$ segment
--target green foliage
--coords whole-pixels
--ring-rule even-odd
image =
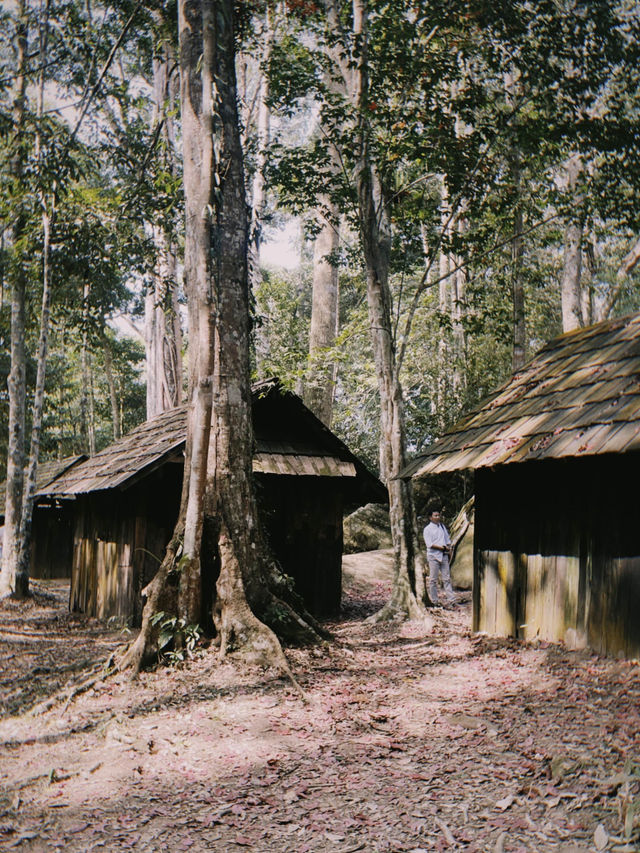
[[[294,391],[303,376],[308,347],[308,339],[310,316],[310,283],[307,276],[298,277],[284,273],[277,273],[265,270],[260,284],[255,293],[255,316],[253,334],[254,374],[259,378],[278,377],[286,388]]]
[[[151,617],[151,624],[158,629],[157,647],[160,658],[171,665],[176,665],[193,656],[202,636],[202,630],[198,624],[187,624],[184,619],[169,615],[163,611],[159,611]]]
[[[310,92],[321,85],[321,70],[318,66],[318,60],[310,50],[290,33],[285,32],[274,44],[267,72],[271,80],[269,101],[272,108],[286,115],[292,115],[297,107],[297,102]]]
[[[31,401],[42,289],[42,206],[54,211],[51,242],[52,326],[41,450],[44,457],[88,451],[86,429],[81,416],[82,377],[80,363],[82,348],[86,351],[97,448],[114,439],[114,416],[124,432],[144,418],[143,352],[139,344],[117,338],[110,329],[115,315],[134,313],[144,281],[157,264],[148,224],[162,225],[179,244],[179,224],[182,218],[181,176],[161,125],[152,121],[151,83],[153,59],[166,47],[169,54],[177,39],[175,2],[156,8],[127,3],[104,7],[97,15],[90,5],[70,0],[54,0],[46,4],[27,3],[26,96],[20,128],[13,127],[18,65],[17,36],[20,26],[17,3],[3,8],[0,47],[0,263],[3,303],[0,307],[0,371],[8,370],[8,295],[18,270],[27,278],[27,403]],[[105,361],[105,346],[111,351],[117,415],[113,414]],[[16,154],[23,160],[20,177],[13,175]],[[37,97],[40,82],[44,92],[43,109],[39,108]],[[0,395],[3,419],[6,424],[6,396]]]
[[[639,230],[640,186],[637,127],[640,104],[638,49],[640,16],[637,4],[607,0],[570,2],[513,0],[499,7],[484,3],[413,4],[409,9],[380,0],[369,0],[368,7],[368,103],[360,116],[339,65],[344,60],[353,69],[361,50],[351,31],[351,3],[339,3],[340,21],[330,24],[321,12],[306,17],[304,35],[290,34],[299,39],[305,70],[295,78],[308,87],[287,90],[289,69],[283,72],[283,87],[300,105],[305,97],[315,99],[319,131],[291,145],[281,138],[274,147],[269,175],[281,202],[298,215],[314,207],[324,193],[338,201],[347,223],[356,222],[353,180],[362,151],[354,144],[361,121],[366,125],[368,150],[381,184],[381,201],[392,219],[391,294],[398,348],[410,328],[402,374],[410,449],[418,451],[510,375],[513,328],[512,290],[515,274],[512,245],[517,213],[522,218],[523,252],[517,274],[525,292],[528,353],[561,330],[559,296],[565,217],[575,215],[577,197],[593,249],[585,244],[585,285],[596,312],[618,290],[618,313],[640,305],[635,279],[616,285],[617,264]],[[361,303],[354,303],[342,317],[343,337],[326,358],[338,366],[334,425],[369,461],[376,457],[377,404],[372,359],[357,342],[367,323]],[[438,260],[442,251],[465,267],[464,297],[457,329],[453,308],[437,296]],[[566,160],[577,149],[587,163],[577,193],[562,181]],[[337,147],[340,165],[337,173],[330,168],[329,145]],[[279,67],[271,67],[274,91],[279,91]],[[449,207],[450,221],[464,226],[442,230]],[[349,261],[353,271],[361,262],[356,248]],[[457,350],[456,336],[464,338],[464,351]],[[421,287],[426,275],[435,284]]]
[[[513,237],[517,213],[522,215],[524,248],[519,275],[525,291],[527,347],[529,354],[560,329],[559,295],[565,220],[578,206],[585,223],[585,289],[596,309],[618,295],[614,310],[620,314],[640,307],[639,273],[618,281],[619,263],[640,231],[640,46],[640,12],[633,0],[510,0],[497,6],[484,0],[403,4],[369,0],[368,101],[361,116],[341,76],[340,60],[352,71],[362,48],[351,32],[353,4],[339,1],[339,21],[329,26],[323,4],[296,0],[278,22],[269,68],[273,140],[269,153],[270,216],[305,215],[327,194],[338,203],[346,236],[340,262],[340,333],[334,347],[318,356],[337,367],[333,429],[377,469],[380,406],[369,336],[361,250],[353,230],[358,214],[353,178],[362,153],[354,143],[361,121],[380,184],[380,201],[392,220],[390,294],[397,354],[407,344],[402,369],[409,449],[418,452],[511,373]],[[184,209],[178,145],[154,118],[151,88],[154,59],[176,56],[176,4],[118,4],[96,11],[75,0],[51,0],[44,114],[39,114],[34,96],[40,72],[38,32],[42,7],[29,6],[28,95],[20,134],[12,128],[16,71],[16,5],[0,8],[0,229],[19,221],[20,231],[0,244],[0,418],[6,424],[10,288],[18,269],[27,276],[28,399],[32,394],[42,284],[42,198],[57,201],[52,244],[52,331],[42,449],[45,457],[88,451],[81,426],[82,349],[85,345],[90,367],[97,447],[113,439],[112,404],[106,374],[106,346],[111,354],[120,429],[127,431],[144,417],[143,348],[112,333],[115,316],[140,314],[143,291],[158,263],[150,229],[159,227],[180,247]],[[258,377],[278,375],[287,388],[301,390],[307,374],[311,276],[307,266],[299,273],[265,273],[255,296],[253,370]],[[258,56],[265,1],[238,4],[239,36],[248,55]],[[464,294],[458,321],[452,306],[450,279],[440,288],[438,265],[442,251],[465,266]],[[580,152],[586,165],[577,191],[570,192],[562,176],[568,155]],[[255,128],[245,128],[249,168],[256,148]],[[10,170],[16,153],[25,161],[20,180]],[[449,208],[463,227],[442,229]],[[178,106],[170,97],[166,115],[177,119]],[[4,465],[6,433],[0,435],[0,468]],[[123,35],[115,60],[108,63],[115,43]]]

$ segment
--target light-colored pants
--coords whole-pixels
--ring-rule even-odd
[[[444,553],[441,560],[434,557],[428,557],[429,573],[429,597],[432,604],[438,603],[438,578],[441,576],[444,593],[449,603],[454,602],[454,593],[451,581],[449,559]]]

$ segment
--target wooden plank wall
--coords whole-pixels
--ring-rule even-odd
[[[71,609],[104,619],[112,617],[130,621],[133,610],[133,567],[131,561],[131,549],[133,525],[127,511],[127,501],[114,501],[104,495],[90,495],[78,500],[77,522],[74,540],[74,551],[70,603]]]
[[[70,504],[59,507],[35,506],[33,514],[32,549],[31,554],[30,577],[38,579],[70,578],[73,549],[73,521],[72,508]]]
[[[133,625],[140,625],[143,603],[141,593],[157,570],[172,532],[178,512],[181,483],[181,466],[168,465],[131,488],[122,491],[115,489],[81,496],[76,502],[70,609],[105,619],[113,617]]]
[[[631,498],[619,485],[625,481],[634,482],[640,471],[640,455],[632,454],[622,457],[584,459],[504,466],[493,471],[476,472],[476,534],[474,608],[473,628],[491,633],[566,642],[578,646],[586,644],[603,653],[632,657],[640,656],[640,537],[638,498]]]
[[[257,475],[258,491],[258,503],[269,543],[284,572],[294,580],[296,590],[303,599],[310,612],[317,616],[335,615],[340,609],[342,579],[341,572],[343,535],[342,524],[342,502],[341,483],[334,478],[310,477],[288,477],[269,475]]]
[[[180,483],[176,473],[177,466],[164,466],[153,478],[149,477],[130,489],[88,494],[77,500],[70,605],[71,609],[102,618],[114,617],[135,625],[140,624],[143,604],[141,592],[155,574],[173,530],[179,507]],[[283,569],[294,580],[297,591],[314,614],[320,616],[335,614],[339,611],[341,596],[342,523],[342,484],[335,478],[258,475],[258,500],[268,537]],[[210,587],[216,582],[213,577],[208,579]]]

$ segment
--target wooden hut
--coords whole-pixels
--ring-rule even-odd
[[[36,480],[36,499],[32,520],[32,544],[30,566],[30,577],[36,579],[70,578],[73,549],[73,511],[68,502],[49,497],[47,493],[48,488],[55,479],[76,464],[87,458],[82,454],[61,459],[39,463]],[[4,525],[6,490],[6,483],[1,483],[0,488],[0,525]]]
[[[139,624],[143,602],[141,592],[155,573],[177,520],[182,483],[187,412],[184,406],[156,416],[94,456],[69,469],[40,492],[40,497],[72,504],[74,525],[70,603],[71,609],[102,617],[116,617]],[[298,396],[283,390],[276,380],[269,380],[253,386],[253,416],[255,440],[254,469],[260,514],[273,552],[312,612],[320,617],[338,611],[341,593],[342,521],[344,508],[373,500],[386,501],[386,490],[345,445],[306,408]]]
[[[475,523],[473,629],[528,639],[536,637],[589,646],[604,653],[640,657],[640,501],[636,485],[640,470],[640,313],[565,334],[551,341],[502,387],[409,465],[403,477],[466,469],[475,470]]]

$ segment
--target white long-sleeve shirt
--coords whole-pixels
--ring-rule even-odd
[[[424,539],[427,549],[427,557],[435,559],[439,561],[443,560],[444,552],[441,548],[452,543],[447,529],[443,523],[437,523],[430,522],[424,529],[423,533]],[[432,546],[437,545],[437,549]]]

